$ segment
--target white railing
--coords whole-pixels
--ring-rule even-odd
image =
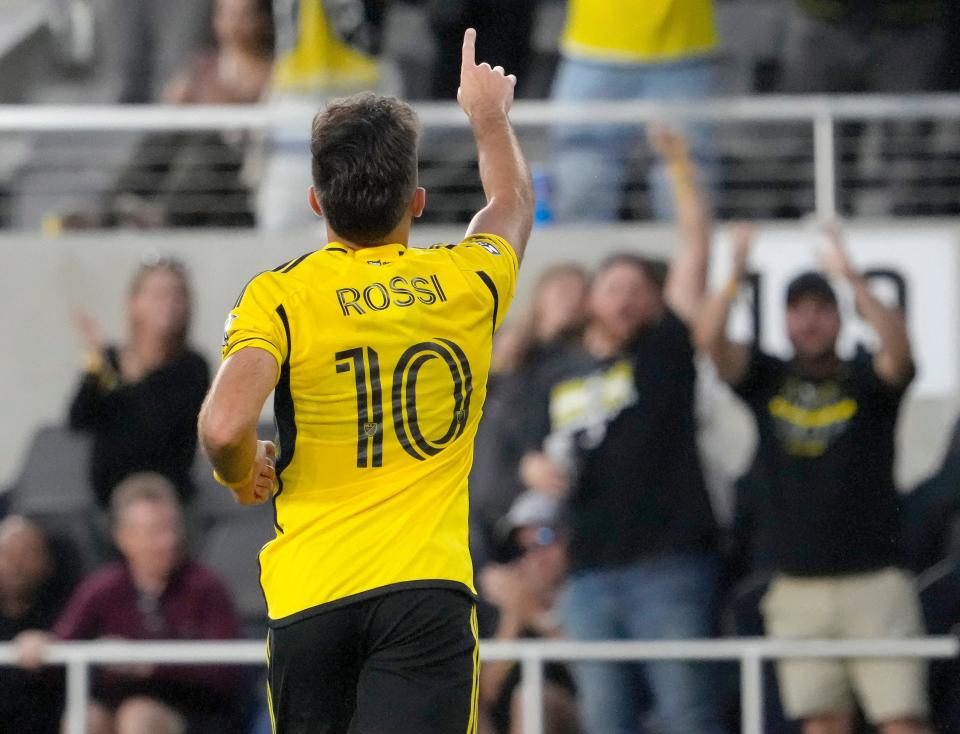
[[[670,121],[761,122],[806,122],[812,126],[814,147],[814,178],[816,213],[820,218],[833,219],[837,212],[837,123],[849,121],[939,119],[960,120],[960,96],[942,95],[763,96],[719,98],[693,102],[592,102],[588,105],[555,104],[547,102],[517,102],[511,117],[518,126],[547,126],[558,123],[599,124],[609,123],[636,124]],[[39,131],[127,131],[304,129],[317,105],[288,105],[207,107],[129,106],[0,106],[0,133]],[[425,128],[467,127],[467,120],[455,103],[427,103],[416,106]]]
[[[534,101],[517,101],[512,109],[511,118],[517,125],[548,125],[556,123],[580,123],[585,124],[662,122],[666,120],[751,121],[812,121],[822,116],[837,121],[896,119],[960,118],[960,96],[953,94],[912,95],[772,95],[713,98],[691,102],[630,101],[592,102],[588,105]],[[0,105],[0,131],[153,130],[209,130],[266,129],[272,126],[302,128],[319,105],[291,103],[287,104],[242,106],[86,105]],[[414,105],[425,127],[467,127],[468,121],[458,106],[451,102],[429,102]]]
[[[523,731],[529,734],[543,734],[543,666],[545,662],[597,660],[625,662],[669,660],[709,661],[739,661],[741,669],[742,734],[763,734],[763,662],[786,658],[952,658],[960,654],[960,640],[953,637],[932,637],[908,640],[813,640],[795,641],[755,638],[685,641],[622,641],[600,642],[550,641],[485,641],[481,643],[481,660],[486,661],[519,661],[522,667]],[[265,664],[264,642],[136,642],[96,641],[52,644],[45,659],[49,664],[65,666],[67,671],[66,734],[86,734],[85,718],[91,666],[101,664],[153,663],[158,664]],[[0,643],[0,667],[15,663],[14,645]]]

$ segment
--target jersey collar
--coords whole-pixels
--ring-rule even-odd
[[[393,260],[404,255],[408,247],[401,244],[388,244],[377,246],[367,247],[356,250],[352,250],[339,242],[331,242],[323,249],[326,251],[337,252],[349,255],[358,260],[363,261],[373,261],[385,259],[389,260]]]

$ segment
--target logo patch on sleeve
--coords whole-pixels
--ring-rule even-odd
[[[223,346],[227,346],[229,340],[231,328],[234,322],[237,318],[236,314],[231,313],[228,316],[224,325]]]
[[[491,254],[499,256],[501,255],[501,251],[496,246],[491,243],[483,241],[478,241],[477,244]]]

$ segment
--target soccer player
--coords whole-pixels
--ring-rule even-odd
[[[475,31],[468,30],[464,39],[459,100],[472,125],[478,148],[480,174],[488,203],[473,220],[462,243],[408,250],[410,224],[424,209],[425,191],[417,186],[417,120],[411,108],[395,99],[363,94],[333,103],[313,120],[313,181],[308,202],[326,218],[329,246],[253,278],[227,319],[223,363],[200,416],[200,436],[220,479],[245,504],[274,501],[276,536],[260,553],[261,579],[268,607],[269,695],[277,734],[357,732],[460,734],[476,730],[478,657],[477,627],[468,540],[467,476],[472,460],[472,445],[485,396],[492,337],[509,307],[532,220],[533,200],[529,171],[508,119],[516,80],[502,69],[475,63]],[[265,399],[273,391],[280,448],[256,439],[255,426]]]

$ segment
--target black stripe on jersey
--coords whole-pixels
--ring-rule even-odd
[[[350,371],[352,361],[357,399],[357,468],[381,467],[383,451],[383,418],[382,391],[378,353],[367,346],[365,356],[363,347],[335,353],[337,374]],[[368,371],[370,376],[370,390],[367,389],[367,375]],[[372,400],[372,419],[368,403]],[[372,465],[369,461],[372,452]]]
[[[412,445],[407,428],[408,424],[414,420],[416,416],[409,416],[411,405],[404,400],[404,383],[412,378],[406,373],[409,362],[421,352],[422,343],[407,350],[402,356],[395,370],[392,392],[392,410],[396,434],[402,447],[406,453],[421,462],[427,458],[420,454]],[[408,415],[405,415],[405,407]],[[415,397],[415,387],[413,392]]]
[[[438,454],[463,433],[469,416],[469,407],[472,390],[472,377],[466,356],[461,349],[451,342],[441,339],[442,345],[431,342],[425,342],[414,345],[401,356],[395,372],[392,394],[392,404],[395,430],[402,447],[410,456],[421,461]],[[454,407],[449,428],[443,436],[432,442],[426,438],[420,430],[416,400],[416,390],[419,371],[429,360],[441,357],[447,365],[454,383]]]
[[[288,273],[304,261],[308,257],[314,253],[310,252],[297,258],[291,262],[279,272],[283,273]]]
[[[340,360],[351,360],[353,364],[357,402],[357,468],[367,468],[368,458],[369,437],[366,432],[366,427],[369,421],[368,395],[366,381],[366,367],[362,348],[356,348],[336,353],[335,358],[339,363],[336,368],[338,373],[343,373],[350,370],[350,365]]]
[[[435,274],[431,276],[431,280],[435,287],[438,295],[441,302],[447,302],[447,297],[443,289],[438,276]]]
[[[277,499],[284,490],[282,473],[293,460],[297,435],[295,408],[291,389],[290,370],[290,356],[292,352],[291,330],[285,309],[282,304],[277,306],[276,311],[284,327],[287,343],[287,355],[281,367],[280,374],[275,390],[274,403],[274,411],[280,445],[279,450],[279,459],[276,463],[275,470],[278,483],[278,489],[273,498],[274,524],[278,532],[283,533],[277,514]]]
[[[382,389],[380,377],[379,356],[376,351],[368,347],[367,349],[370,366],[371,392],[372,390],[373,421],[375,425],[375,433],[372,438],[373,446],[372,467],[382,467],[383,447],[383,406]]]
[[[255,336],[241,339],[228,345],[230,349],[234,348],[238,345],[246,342],[253,341],[261,341],[271,345],[275,347],[279,351],[280,351],[279,347],[263,337]]]
[[[416,398],[416,388],[419,372],[422,366],[434,357],[422,354],[414,359],[407,374],[405,394],[407,413],[407,420],[406,425],[414,442],[419,450],[429,457],[437,455],[443,449],[433,446],[423,435],[419,426]],[[448,441],[451,433],[449,430],[446,437]]]
[[[246,291],[250,284],[258,277],[264,273],[260,272],[249,280],[247,282],[242,289],[234,305],[233,309],[239,308]]]
[[[455,355],[460,366],[463,371],[464,387],[464,398],[459,408],[463,411],[463,416],[456,435],[457,438],[463,434],[469,418],[470,402],[473,390],[472,381],[472,372],[467,356],[459,345],[452,341],[442,338],[438,338],[439,341],[447,345]]]
[[[490,291],[493,298],[493,329],[495,332],[497,323],[499,306],[499,295],[495,284],[490,276],[484,271],[476,271],[476,275],[480,278]]]
[[[341,253],[348,254],[348,250],[344,249],[345,248],[332,247],[328,247],[323,251],[330,252],[337,252]]]
[[[257,571],[258,584],[264,603],[264,609],[269,610],[269,604],[268,604],[266,591],[263,585],[262,561],[260,555],[260,551],[257,554],[257,563],[258,573]],[[270,651],[268,646],[268,661],[270,656]],[[268,644],[269,646],[269,635],[268,637]]]
[[[288,272],[301,262],[312,253],[308,253],[294,260],[287,261],[271,270],[270,272]],[[241,291],[234,305],[234,309],[239,308],[246,291],[250,284],[260,275],[268,271],[262,271],[248,281]]]

